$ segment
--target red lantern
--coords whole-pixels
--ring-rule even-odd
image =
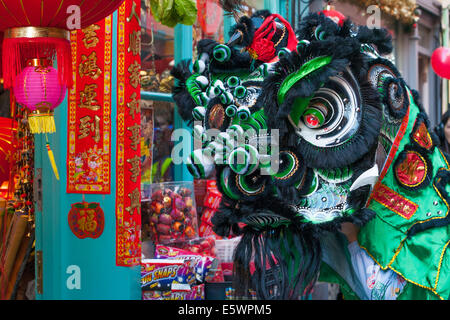
[[[18,103],[27,108],[30,112],[28,116],[28,121],[31,133],[51,133],[55,132],[55,125],[53,117],[53,110],[63,101],[67,88],[59,83],[58,78],[58,71],[51,66],[51,60],[45,60],[33,59],[28,62],[28,64],[17,77],[14,88],[14,94]]]
[[[57,59],[59,76],[59,81],[70,88],[72,83],[71,66],[71,61],[68,20],[79,14],[80,27],[84,28],[106,17],[117,9],[124,0],[44,0],[25,0],[2,0],[0,7],[0,31],[4,32],[2,55],[2,66],[5,89],[14,87],[16,77],[26,65],[27,61],[31,59]]]
[[[434,51],[432,55],[431,60],[432,67],[436,74],[443,78],[448,79],[450,79],[450,48],[440,47]]]

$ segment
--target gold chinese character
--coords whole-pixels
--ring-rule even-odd
[[[423,173],[422,172],[426,169],[423,163],[417,159],[416,160],[408,161],[404,161],[399,165],[398,170],[402,173],[408,177],[408,183],[417,183],[419,178],[418,175]]]
[[[139,145],[140,141],[140,127],[139,123],[134,125],[126,128],[131,132],[130,141],[131,139],[131,147],[133,150],[137,150],[137,146]]]
[[[140,156],[139,158],[136,154],[133,158],[129,159],[127,159],[127,162],[131,164],[131,168],[128,170],[131,172],[131,176],[130,179],[134,182],[136,182],[140,172]]]
[[[96,31],[100,29],[100,26],[94,24],[82,29],[84,36],[82,40],[86,49],[93,47],[95,47],[99,41],[99,39],[96,33]]]
[[[78,68],[79,73],[80,77],[87,76],[91,77],[94,80],[98,79],[102,72],[102,70],[98,67],[97,62],[97,56],[95,51],[94,51],[88,56],[84,55],[81,55],[81,61]]]
[[[93,140],[97,143],[99,142],[100,138],[100,117],[96,116],[94,118],[94,122],[90,122],[93,120],[92,119],[89,115],[81,118],[80,119],[79,131],[80,133],[78,136],[79,139],[83,139],[91,135],[91,133],[94,133]]]
[[[130,83],[133,88],[137,88],[140,82],[140,64],[136,61],[135,61],[129,66],[128,71],[130,74]]]
[[[128,52],[132,52],[133,56],[134,55],[140,54],[141,46],[141,31],[134,31],[130,33],[129,39],[129,43]]]
[[[130,22],[134,16],[136,18],[140,26],[141,23],[140,22],[140,16],[137,14],[136,9],[136,4],[137,3],[133,2],[131,10],[129,17],[126,18],[127,22]]]
[[[81,90],[80,93],[80,102],[79,107],[81,108],[85,108],[89,109],[93,111],[97,111],[101,108],[96,99],[98,93],[94,90],[96,90],[98,86],[95,84],[87,84],[82,92]]]
[[[91,209],[87,209],[85,210],[81,210],[80,213],[80,219],[77,220],[77,222],[81,231],[94,232],[97,226],[97,222],[95,219],[95,210]]]
[[[135,210],[138,209],[138,214],[140,214],[141,203],[140,200],[140,193],[137,187],[132,192],[128,194],[128,195],[130,199],[130,206],[125,208],[130,214],[136,213],[135,212]]]
[[[140,112],[140,100],[138,100],[136,99],[137,95],[134,91],[130,97],[133,100],[129,102],[128,101],[127,106],[130,108],[129,113],[132,117],[134,121],[135,115],[135,114]]]

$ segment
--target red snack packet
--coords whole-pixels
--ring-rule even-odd
[[[204,222],[210,225],[212,225],[211,220],[212,216],[214,215],[216,211],[215,209],[205,208],[203,211],[201,219],[201,222]]]

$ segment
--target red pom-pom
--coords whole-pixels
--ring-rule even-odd
[[[276,55],[276,51],[273,42],[267,39],[263,38],[262,38],[252,43],[249,50],[250,54],[256,59],[263,62],[268,62],[272,60]]]

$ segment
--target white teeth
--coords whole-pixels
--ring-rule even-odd
[[[372,168],[366,171],[359,176],[354,182],[350,188],[350,192],[364,186],[369,185],[370,185],[372,190],[379,177],[379,172],[377,164],[375,164]]]

